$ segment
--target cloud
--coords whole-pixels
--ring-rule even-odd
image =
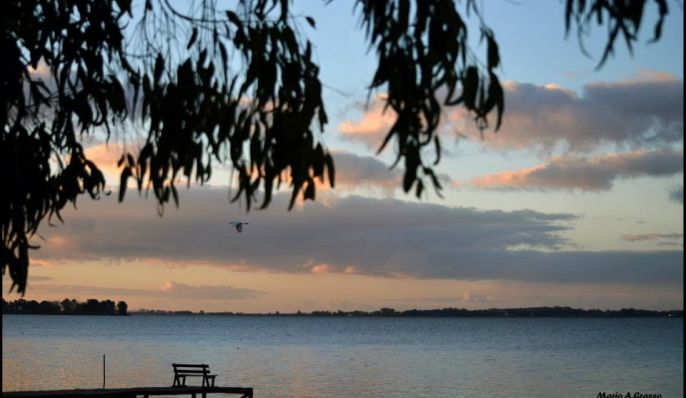
[[[361,119],[356,122],[349,120],[344,121],[338,125],[338,129],[344,139],[361,142],[371,150],[375,151],[379,149],[383,139],[395,122],[396,118],[395,112],[389,107],[384,112],[384,96],[378,96],[370,102],[368,106],[364,106],[365,111]]]
[[[311,267],[310,270],[311,272],[316,274],[327,273],[332,272],[332,268],[327,264],[319,264]]]
[[[233,300],[254,298],[262,294],[255,290],[222,285],[216,286],[210,286],[204,285],[194,286],[173,282],[167,282],[161,289],[160,295],[177,298],[211,300]]]
[[[647,74],[638,79],[611,83],[593,83],[584,86],[580,97],[573,91],[553,85],[539,86],[521,83],[509,83],[506,87],[506,99],[507,109],[502,129],[496,134],[486,134],[484,141],[486,145],[509,149],[541,148],[548,151],[561,144],[574,153],[592,150],[600,144],[635,147],[671,144],[683,141],[683,82],[675,77],[662,74]],[[480,138],[480,133],[468,124],[466,130],[473,139]],[[461,118],[459,114],[452,118]]]
[[[623,148],[654,147],[677,143],[683,141],[683,81],[670,74],[646,71],[634,79],[611,83],[598,82],[584,85],[581,96],[556,84],[538,85],[526,83],[508,82],[504,83],[506,107],[502,128],[496,133],[490,132],[483,134],[474,126],[473,117],[460,107],[446,108],[442,122],[443,130],[459,132],[460,136],[482,143],[487,146],[502,149],[531,149],[549,151],[560,146],[571,152],[581,153],[594,150],[598,145],[608,144]],[[337,127],[344,138],[361,142],[375,150],[379,146],[395,120],[395,116],[390,110],[382,115],[383,103],[377,96],[359,121],[346,120]]]
[[[672,240],[679,239],[683,239],[683,234],[673,233],[668,234],[664,234],[650,233],[652,234],[647,234],[629,235],[631,234],[622,235],[622,239],[626,241],[632,241],[630,242],[639,241],[652,241],[664,239]]]
[[[488,303],[493,299],[486,293],[473,292],[468,290],[463,292],[461,296],[440,296],[418,297],[405,297],[389,299],[387,300],[391,302],[406,303],[417,305],[415,304],[419,302],[428,303],[437,303],[432,305],[434,306],[437,304],[441,305],[445,305],[446,303],[455,304],[459,303],[463,305],[467,303]]]
[[[666,234],[654,233],[647,234],[628,234],[622,235],[622,240],[630,242],[657,242],[658,245],[662,246],[683,247],[683,234],[679,233],[670,233]]]
[[[223,285],[213,286],[199,285],[201,286],[193,286],[170,281],[158,289],[139,289],[112,287],[54,284],[43,284],[32,286],[32,293],[59,295],[66,297],[94,297],[116,299],[123,297],[169,298],[195,300],[242,300],[255,298],[265,293],[254,290]],[[31,281],[36,277],[30,277]]]
[[[678,203],[683,204],[683,186],[676,186],[669,190],[669,199],[673,201]]]
[[[388,196],[392,196],[393,191],[402,187],[402,183],[403,171],[402,167],[396,167],[390,170],[389,166],[372,156],[359,156],[350,152],[336,151],[333,154],[336,170],[336,188],[345,188],[349,190],[357,188],[367,188],[380,189]],[[454,182],[446,173],[437,173],[437,177],[443,186],[452,186],[459,189],[459,182]]]
[[[401,171],[397,169],[390,170],[389,167],[382,162],[371,156],[360,156],[347,152],[337,151],[332,154],[334,159],[336,170],[336,187],[353,188],[365,187],[370,188],[378,188],[390,193],[395,189],[401,187],[402,175]]]
[[[569,190],[598,191],[609,190],[617,179],[647,176],[660,177],[683,173],[683,152],[672,150],[665,149],[652,151],[640,151],[599,156],[594,158],[566,157],[556,157],[545,163],[528,168],[473,178],[471,182],[472,186],[485,189],[530,190]]]
[[[209,264],[232,269],[292,273],[338,273],[417,278],[439,278],[469,280],[492,279],[542,282],[631,283],[681,283],[683,251],[637,252],[590,252],[561,250],[569,243],[563,236],[577,216],[569,214],[547,214],[529,210],[513,211],[484,211],[471,208],[453,208],[425,203],[413,203],[390,199],[372,199],[353,196],[337,199],[328,207],[320,203],[308,203],[300,210],[286,212],[288,195],[277,195],[269,209],[240,216],[250,223],[250,230],[238,235],[227,226],[232,212],[223,189],[197,189],[181,192],[181,209],[169,209],[162,219],[155,215],[155,203],[134,197],[119,206],[110,198],[96,202],[83,201],[78,211],[64,214],[66,223],[43,233],[48,241],[33,255],[53,262],[101,259],[151,259],[161,263],[192,266],[196,263]],[[52,247],[54,235],[70,244]]]

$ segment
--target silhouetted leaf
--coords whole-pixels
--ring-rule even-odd
[[[498,45],[493,37],[492,32],[488,32],[487,36],[487,57],[488,69],[492,69],[497,67],[499,65],[500,59]]]
[[[415,194],[417,198],[421,198],[424,188],[423,182],[420,180],[418,180],[416,186],[416,190]]]
[[[464,104],[467,109],[474,109],[476,106],[476,102],[477,94],[479,87],[478,72],[476,67],[471,66],[466,69],[466,74],[463,80],[463,92],[462,96]]]
[[[198,34],[198,29],[194,27],[192,31],[192,34],[187,45],[187,49],[190,49],[191,47],[195,42],[197,38]]]
[[[325,157],[327,170],[328,172],[328,177],[330,185],[333,188],[335,185],[335,170],[334,163],[333,159],[331,155],[327,153]]]
[[[305,18],[308,23],[312,28],[316,28],[316,24],[315,20],[311,17],[309,16],[305,16]]]
[[[434,165],[438,165],[440,161],[441,155],[441,147],[440,140],[437,134],[434,137],[434,141],[436,156],[436,160],[434,161]]]
[[[127,183],[128,179],[131,175],[131,170],[129,167],[125,167],[122,171],[120,178],[120,187],[119,194],[118,198],[119,202],[122,202],[124,198],[127,186]]]
[[[178,209],[179,203],[178,193],[176,187],[173,185],[171,185],[171,191],[175,205]]]
[[[158,54],[155,63],[154,70],[154,74],[153,74],[155,82],[159,82],[161,76],[164,68],[164,62],[163,58],[161,54]]]
[[[243,25],[242,22],[238,17],[235,12],[228,10],[227,9],[226,14],[230,22],[231,22],[237,27],[241,30]]]
[[[315,185],[314,181],[310,180],[309,182],[308,180],[307,186],[304,192],[304,199],[307,200],[315,200]]]

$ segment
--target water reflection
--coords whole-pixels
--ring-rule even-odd
[[[69,316],[3,316],[3,391],[34,389],[97,388],[102,386],[102,355],[107,354],[107,387],[171,385],[173,377],[171,362],[208,363],[217,377],[216,384],[254,387],[256,397],[295,396],[299,397],[356,396],[398,397],[415,396],[596,396],[599,391],[636,391],[660,393],[665,397],[683,395],[683,321],[679,319],[438,319],[293,318],[188,316],[76,317]]]

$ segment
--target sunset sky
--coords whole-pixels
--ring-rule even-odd
[[[295,15],[311,15],[318,21],[316,30],[302,23],[303,31],[315,45],[329,121],[322,139],[333,152],[337,173],[336,189],[319,188],[316,199],[288,212],[288,191],[284,188],[267,210],[245,211],[244,204],[227,202],[229,169],[219,165],[210,184],[180,190],[181,208],[167,207],[162,218],[157,215],[155,201],[129,192],[123,205],[112,195],[96,201],[81,197],[77,208],[63,211],[64,224],[40,226],[40,250],[33,252],[26,299],[98,298],[128,301],[130,308],[251,312],[454,307],[476,308],[567,305],[584,308],[617,308],[682,309],[683,303],[683,2],[671,2],[661,41],[650,45],[654,9],[646,16],[640,43],[631,57],[622,41],[617,42],[616,55],[596,71],[606,33],[598,29],[585,42],[592,59],[581,53],[574,33],[565,39],[561,1],[484,1],[484,16],[500,45],[503,64],[499,72],[505,88],[505,114],[502,129],[481,134],[461,108],[444,108],[440,134],[444,149],[439,169],[444,187],[442,199],[431,190],[422,201],[401,192],[402,169],[387,169],[395,155],[391,146],[377,157],[376,152],[395,115],[382,112],[383,92],[367,93],[377,58],[367,47],[351,2],[339,0],[325,6],[323,1],[295,1]],[[116,138],[107,146],[95,140],[87,151],[106,172],[111,191],[118,191],[117,162],[125,142]],[[228,222],[237,219],[249,222],[241,235],[232,230]],[[3,298],[20,299],[16,293],[7,294],[11,283],[7,274],[3,278]]]

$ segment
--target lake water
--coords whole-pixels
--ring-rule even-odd
[[[468,319],[261,317],[136,315],[127,317],[2,315],[2,391],[102,387],[102,355],[106,355],[106,387],[171,386],[173,375],[171,362],[206,363],[217,376],[216,384],[253,387],[256,397],[592,397],[601,392],[659,393],[664,397],[683,397],[683,319],[652,318],[646,319],[541,318],[525,319],[484,318]]]

